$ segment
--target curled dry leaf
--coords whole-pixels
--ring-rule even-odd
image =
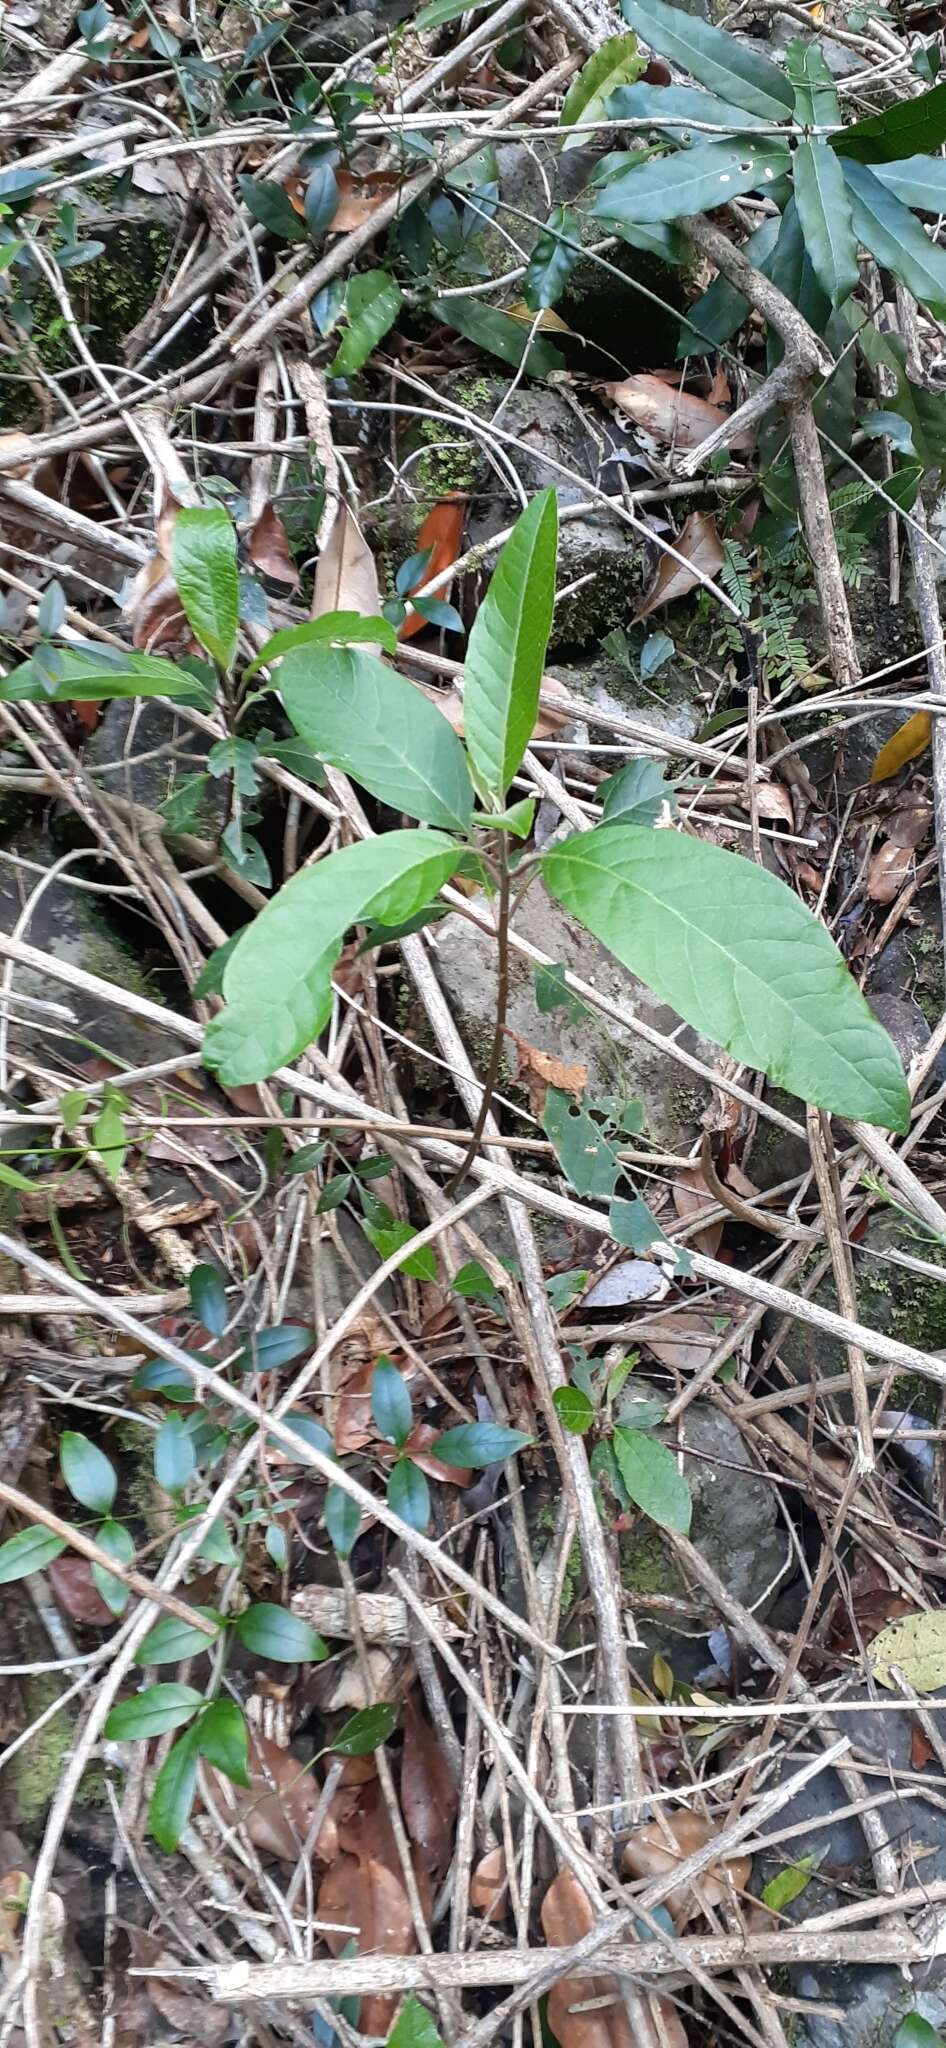
[[[461,551],[467,504],[464,494],[453,494],[433,506],[422,523],[417,536],[416,551],[419,555],[430,550],[430,558],[421,577],[416,581],[408,595],[412,595],[455,563]],[[413,637],[425,628],[428,623],[421,612],[412,612],[405,619],[398,631],[398,639],[404,641]],[[438,588],[435,596],[442,600],[449,599],[451,584]]]
[[[879,750],[872,765],[870,783],[875,784],[893,776],[907,763],[924,752],[930,741],[932,728],[931,714],[922,711],[912,714]]]
[[[687,594],[704,579],[716,577],[725,559],[723,547],[713,517],[705,513],[694,513],[689,516],[673,544],[677,555],[684,558],[683,564],[667,553],[662,553],[654,581],[636,615],[638,621],[645,619],[656,609]]]
[[[351,1712],[360,1711],[382,1698],[391,1698],[397,1659],[394,1652],[378,1644],[366,1650],[366,1675],[362,1671],[360,1660],[353,1654],[347,1658],[311,1668],[306,1688],[306,1698],[326,1714],[344,1710]]]
[[[715,1199],[707,1188],[699,1166],[688,1169],[678,1169],[674,1177],[672,1195],[675,1210],[680,1220],[690,1220],[704,1210],[715,1207]],[[720,1219],[694,1233],[687,1241],[705,1256],[714,1257],[719,1247],[724,1226]]]
[[[508,1901],[509,1890],[505,1852],[500,1846],[487,1852],[481,1859],[472,1873],[470,1884],[470,1906],[473,1911],[484,1914],[488,1919],[495,1921],[504,1915]]]
[[[298,583],[298,571],[293,560],[284,524],[272,504],[266,504],[251,528],[247,538],[247,559],[265,576],[293,587]]]
[[[772,781],[758,783],[756,790],[756,804],[760,817],[775,822],[784,823],[794,832],[795,820],[789,791],[782,785]]]
[[[311,616],[317,618],[334,611],[348,611],[376,617],[382,608],[377,570],[372,553],[352,512],[340,501],[335,519],[321,552],[315,572]]]
[[[406,1956],[416,1952],[416,1942],[409,1902],[403,1884],[385,1864],[372,1859],[362,1862],[352,1855],[343,1853],[329,1869],[320,1886],[317,1910],[319,1921],[335,1924],[324,1928],[323,1939],[333,1955],[339,1955],[354,1933],[358,1953]],[[369,1994],[360,2000],[359,2030],[366,2035],[387,2038],[401,1994]]]
[[[588,1067],[582,1063],[568,1064],[534,1046],[511,1029],[507,1029],[507,1036],[512,1040],[515,1047],[518,1064],[517,1078],[525,1084],[529,1094],[530,1107],[534,1116],[540,1116],[545,1104],[547,1089],[551,1086],[561,1092],[577,1096],[582,1094],[588,1082]]]
[[[76,1554],[67,1552],[51,1562],[46,1569],[58,1604],[72,1620],[82,1625],[100,1628],[112,1627],[115,1617],[99,1594],[92,1578],[92,1568],[89,1559]]]
[[[658,440],[682,450],[694,449],[726,422],[728,414],[717,405],[695,394],[671,386],[658,376],[642,373],[602,385],[603,395],[645,432],[651,434]],[[752,447],[754,437],[751,429],[744,429],[734,436],[730,445],[738,451]]]
[[[123,607],[124,616],[131,622],[133,647],[149,651],[160,650],[191,636],[179,597],[167,563],[163,555],[157,552],[140,569],[133,580]]]
[[[713,1824],[696,1813],[681,1812],[665,1816],[661,1823],[646,1823],[633,1831],[624,1851],[623,1866],[629,1876],[651,1878],[672,1874],[675,1868],[712,1840],[715,1830]],[[693,1879],[674,1888],[667,1896],[665,1904],[676,1924],[681,1927],[699,1914],[732,1898],[733,1892],[743,1892],[748,1884],[751,1868],[751,1857],[735,1855],[724,1858],[723,1866],[708,1866]]]
[[[718,1344],[720,1336],[709,1313],[696,1310],[683,1310],[647,1319],[634,1334],[648,1351],[670,1370],[689,1372],[697,1371],[706,1363]]]
[[[261,1733],[251,1729],[248,1762],[249,1786],[238,1787],[210,1766],[207,1772],[214,1805],[233,1824],[241,1823],[251,1843],[262,1852],[295,1864],[315,1813],[320,1794],[312,1775],[298,1758]]]
[[[554,1985],[548,1997],[548,2026],[562,2048],[634,2048],[630,2025],[621,1999],[617,1979],[606,1974],[564,1978]],[[553,1881],[542,1900],[541,1923],[549,1947],[570,1947],[590,1931],[595,1919],[595,1911],[572,1871],[563,1869]],[[598,1998],[613,1998],[614,2002],[592,2011],[574,2012],[573,2006]]]
[[[447,1759],[434,1730],[412,1695],[405,1704],[403,1719],[404,1740],[400,1776],[400,1800],[408,1833],[434,1883],[438,1883],[449,1867],[453,1854],[454,1826],[458,1805],[458,1793]]]
[[[886,822],[885,827],[888,838],[895,846],[917,848],[927,836],[932,820],[932,807],[923,797],[914,797],[906,801],[895,810]]]
[[[632,1258],[620,1260],[609,1268],[584,1296],[584,1307],[589,1308],[619,1307],[646,1300],[662,1300],[669,1291],[669,1283],[661,1268],[655,1263],[648,1260]]]
[[[335,173],[339,194],[339,203],[329,229],[332,234],[347,232],[363,225],[398,183],[397,174],[392,172],[374,172],[358,178],[345,168],[338,168]],[[303,205],[297,204],[297,210],[304,211]]]
[[[893,903],[913,865],[914,855],[912,847],[886,843],[874,854],[869,864],[867,876],[867,893],[870,900],[882,904]]]

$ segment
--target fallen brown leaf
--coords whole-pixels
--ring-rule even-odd
[[[794,830],[795,820],[789,791],[783,785],[769,781],[759,783],[756,787],[755,795],[758,812],[761,817],[769,821],[786,823],[790,830]],[[744,807],[749,808],[748,797]]]
[[[719,1341],[713,1318],[708,1313],[697,1310],[685,1310],[647,1318],[638,1332],[641,1343],[661,1362],[672,1370],[693,1372],[699,1370],[713,1353]]]
[[[91,1563],[87,1558],[67,1552],[51,1562],[46,1569],[58,1604],[72,1620],[85,1626],[100,1628],[114,1625],[115,1617],[98,1592],[93,1580]]]
[[[432,1453],[431,1447],[442,1432],[427,1424],[419,1422],[414,1425],[403,1447],[405,1452],[427,1475],[442,1483],[452,1484],[462,1489],[469,1485],[471,1474],[469,1469],[449,1466]]]
[[[454,1826],[458,1805],[457,1788],[444,1752],[430,1723],[412,1694],[405,1703],[402,1721],[404,1738],[400,1779],[400,1800],[409,1837],[419,1851],[434,1883],[439,1883],[449,1867],[453,1856]]]
[[[715,578],[725,559],[723,547],[713,517],[705,513],[694,513],[689,516],[673,544],[677,555],[684,557],[684,565],[666,553],[662,554],[653,584],[636,614],[637,620],[643,620],[656,609],[687,594],[706,577]]]
[[[699,1815],[683,1811],[668,1815],[659,1823],[649,1822],[633,1830],[624,1851],[623,1868],[634,1877],[663,1877],[712,1840],[716,1831],[712,1823]],[[666,1897],[665,1903],[678,1928],[708,1909],[733,1898],[734,1892],[743,1892],[748,1884],[751,1870],[751,1857],[733,1855],[724,1858],[722,1869],[710,1865],[692,1880],[675,1887]]]
[[[299,580],[297,568],[293,560],[284,524],[272,504],[266,504],[247,535],[247,557],[254,567],[273,580],[295,587]]]
[[[915,848],[922,843],[928,832],[932,821],[932,807],[923,797],[914,797],[905,802],[895,810],[884,824],[888,839],[896,846]]]
[[[472,1873],[470,1884],[470,1905],[472,1910],[483,1914],[493,1922],[504,1915],[508,1901],[509,1889],[505,1854],[501,1846],[487,1852],[481,1859]]]
[[[914,851],[912,847],[885,843],[873,856],[869,864],[867,875],[867,894],[870,900],[882,904],[888,904],[894,901],[914,863]]]
[[[359,1954],[411,1955],[417,1948],[409,1902],[402,1883],[384,1864],[370,1859],[363,1864],[350,1854],[342,1854],[327,1872],[319,1889],[317,1910],[320,1921],[337,1923],[324,1928],[322,1937],[333,1955],[339,1955],[354,1933]],[[386,2038],[399,2003],[399,1994],[369,1994],[360,2000],[358,2028],[364,2034]]]
[[[554,1985],[548,1996],[548,2021],[551,2032],[562,2048],[635,2048],[616,1978],[605,1974],[591,1976],[565,1977]],[[550,1947],[570,1947],[592,1929],[596,1913],[573,1872],[564,1869],[554,1878],[543,1899],[540,1914],[545,1939]],[[593,2011],[577,2012],[571,2008],[593,1999],[613,1997],[613,2003]]]
[[[602,386],[603,394],[639,427],[661,441],[683,450],[695,448],[726,422],[728,414],[718,406],[697,395],[678,388],[672,388],[658,376],[641,373]],[[735,434],[730,445],[737,450],[751,448],[754,438],[751,428]]]
[[[544,1108],[548,1086],[565,1093],[580,1096],[588,1083],[588,1067],[582,1063],[568,1064],[532,1045],[513,1030],[507,1028],[507,1035],[515,1046],[518,1064],[518,1079],[524,1082],[529,1093],[530,1107],[534,1115],[539,1116]]]
[[[672,1188],[672,1198],[677,1215],[684,1221],[699,1215],[700,1211],[717,1206],[714,1198],[708,1189],[698,1165],[688,1169],[678,1169],[674,1177]],[[703,1255],[714,1258],[719,1247],[724,1226],[721,1219],[705,1226],[687,1240]]]
[[[238,1787],[211,1767],[208,1771],[214,1805],[223,1812],[233,1825],[239,1821],[255,1848],[295,1865],[313,1819],[320,1794],[311,1772],[294,1755],[257,1730],[251,1730],[248,1765],[249,1787]]]
[[[327,540],[320,555],[315,574],[311,612],[313,619],[338,610],[355,612],[365,616],[378,616],[381,608],[380,586],[373,555],[351,511],[342,501]]]

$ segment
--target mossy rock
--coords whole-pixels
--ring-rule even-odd
[[[106,245],[101,255],[66,274],[72,307],[98,361],[122,363],[125,341],[153,304],[175,245],[172,228],[155,219],[101,220],[86,211],[78,224],[80,239],[99,239]],[[75,351],[50,288],[41,279],[27,293],[32,316],[32,329],[18,360],[8,362],[6,388],[0,396],[0,426],[22,426],[29,387],[21,380],[29,375],[31,355],[55,375],[75,366]],[[191,324],[182,339],[181,363],[194,351],[197,329]],[[176,367],[173,347],[162,357],[162,369]]]
[[[861,1241],[853,1246],[859,1319],[867,1328],[934,1355],[946,1352],[946,1249],[911,1231],[906,1221],[897,1211],[887,1210],[872,1218]],[[847,1373],[848,1363],[844,1345],[824,1330],[793,1321],[780,1346],[780,1359],[791,1375],[801,1383]],[[919,1374],[902,1375],[894,1382],[889,1405],[909,1409],[931,1420],[939,1419],[938,1385]],[[940,1283],[892,1262],[883,1255],[897,1249],[944,1268],[944,1281]],[[838,1306],[832,1277],[825,1275],[811,1298],[818,1304],[836,1311]],[[836,1397],[839,1410],[849,1420],[852,1413],[851,1394],[842,1392]]]

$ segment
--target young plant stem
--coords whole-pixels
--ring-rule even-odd
[[[447,1198],[452,1200],[463,1183],[479,1149],[499,1076],[509,994],[509,962],[510,880],[507,837],[501,832],[496,835],[498,891],[497,920],[498,973],[497,988],[497,1003],[493,1037],[481,1098],[471,1137],[460,1165],[446,1189]]]

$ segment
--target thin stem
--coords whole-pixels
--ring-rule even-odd
[[[498,961],[497,1003],[493,1037],[480,1104],[469,1143],[459,1167],[446,1189],[447,1199],[452,1199],[465,1180],[480,1145],[498,1080],[506,1021],[509,987],[509,963],[510,881],[507,840],[505,833],[497,833],[498,899],[497,939]]]

